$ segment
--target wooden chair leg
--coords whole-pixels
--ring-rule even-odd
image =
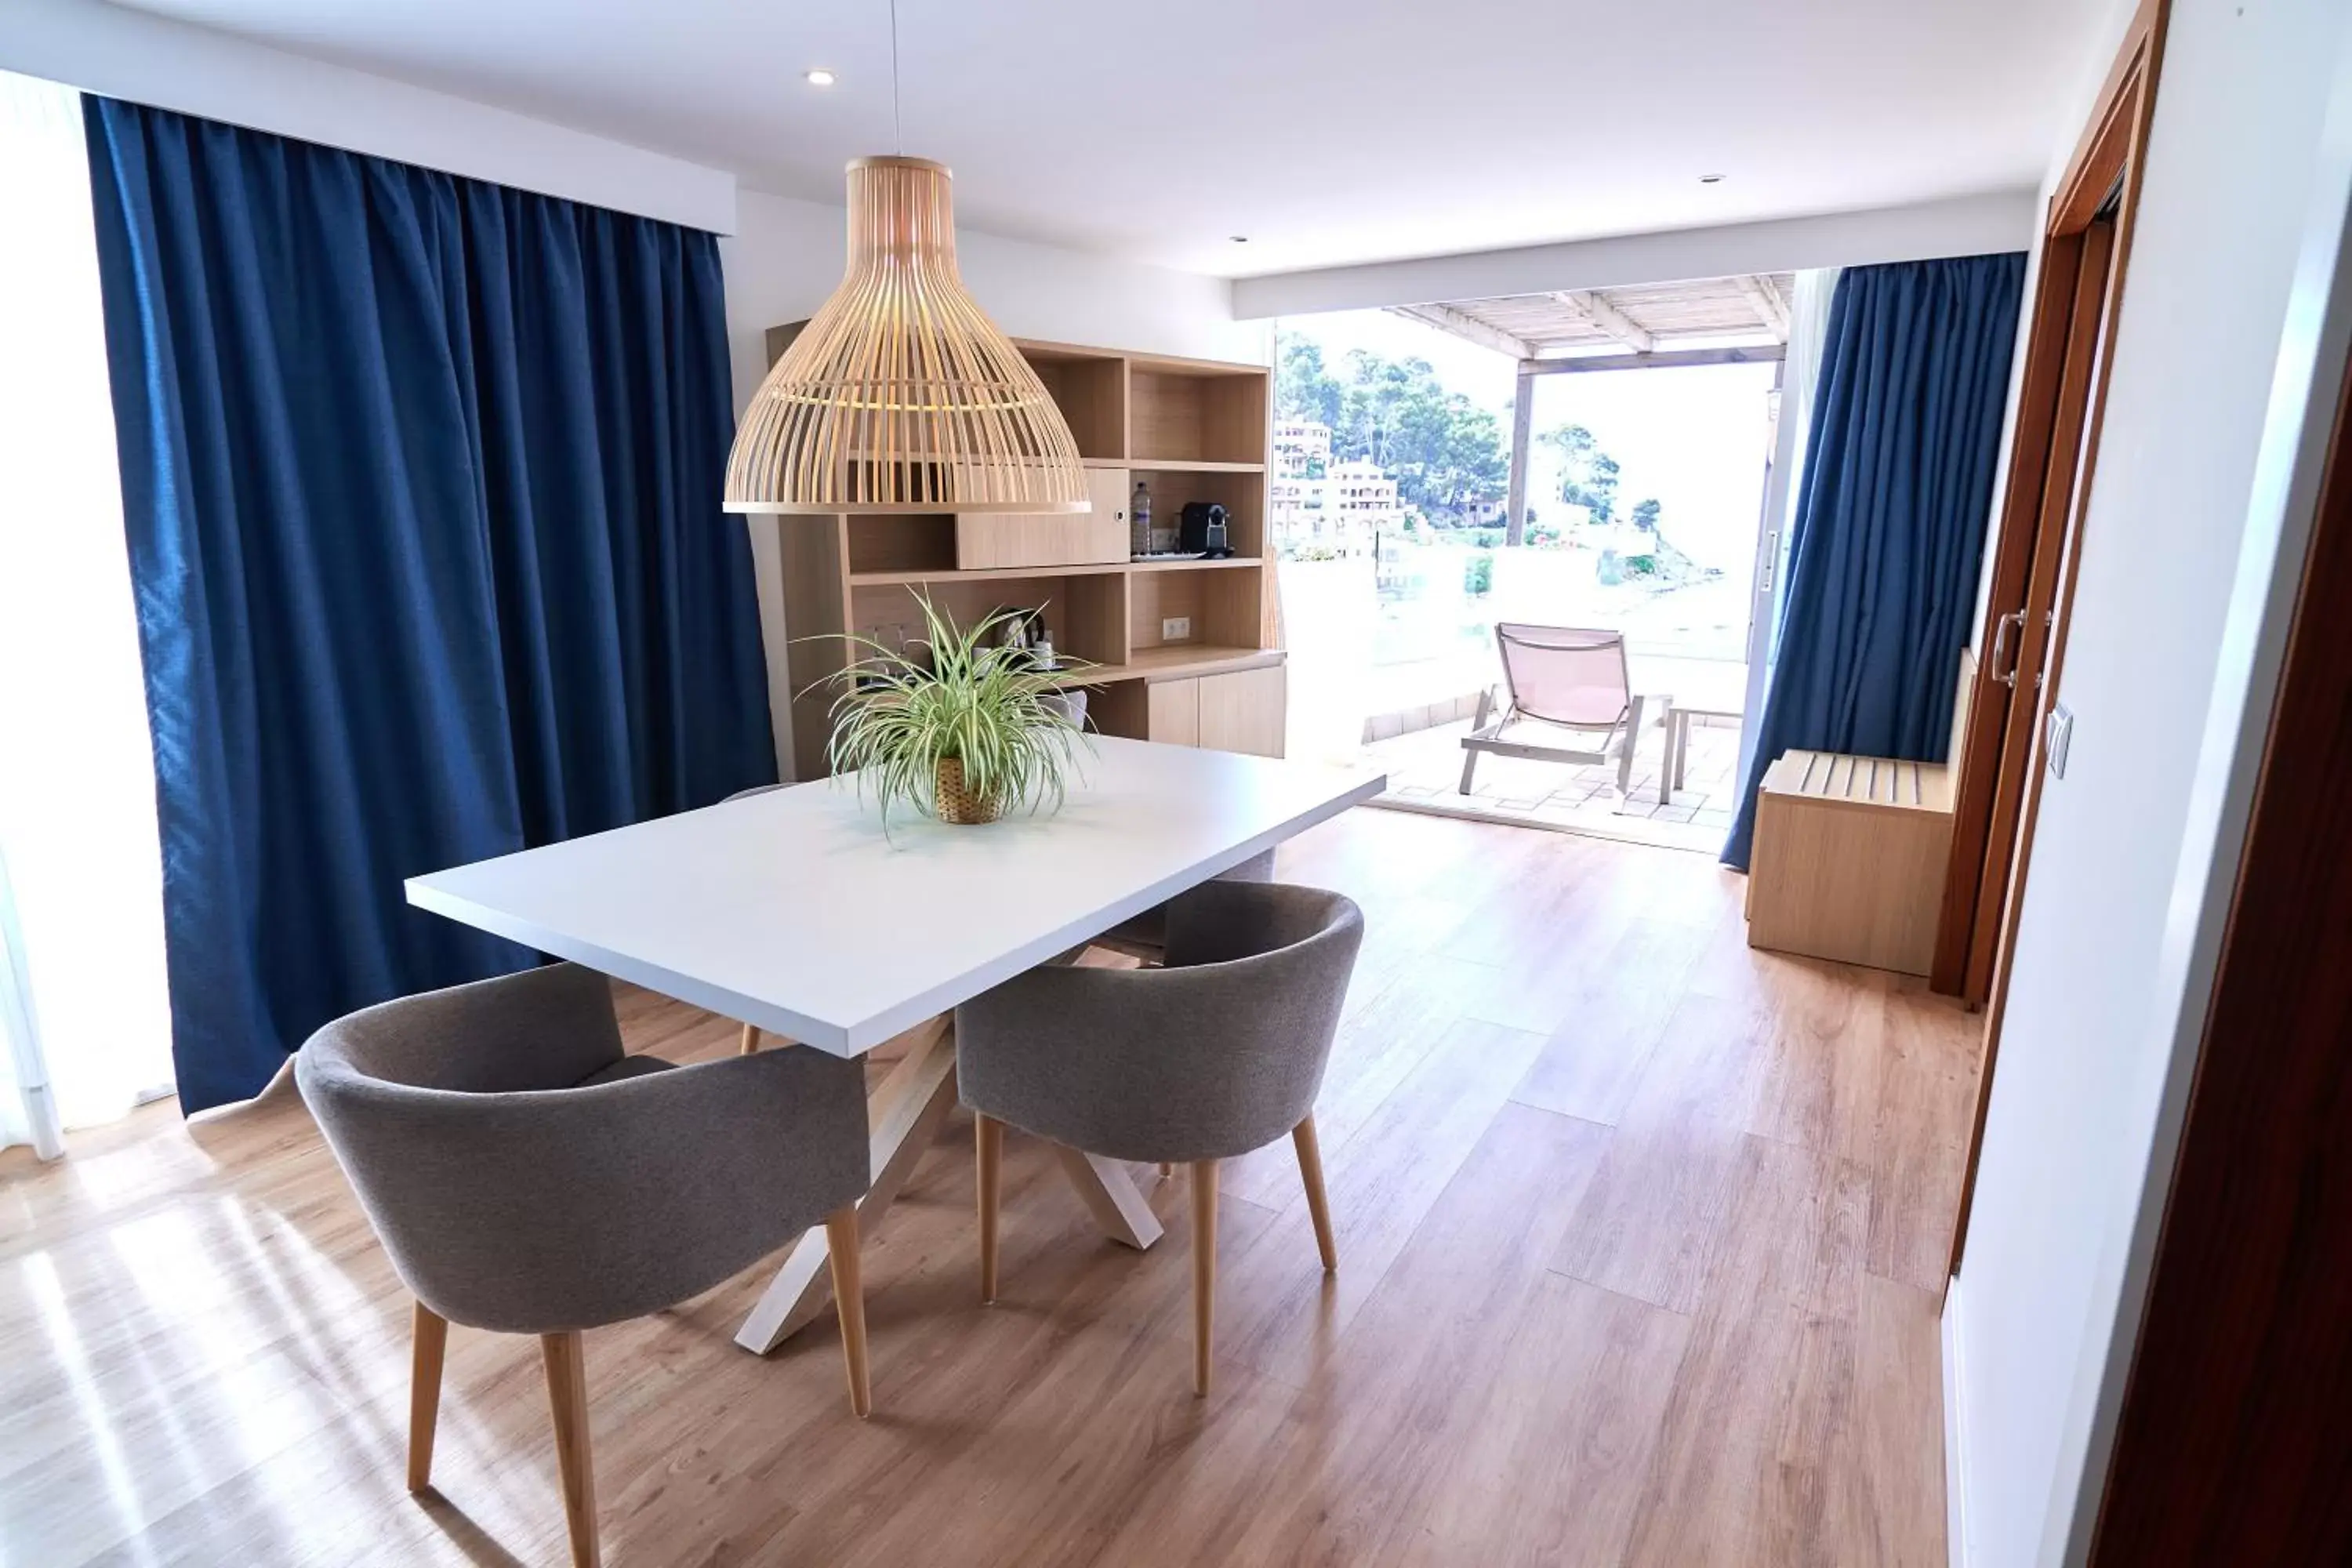
[[[760,1045],[761,1031],[754,1026],[745,1022],[741,1026],[738,1054],[748,1055],[756,1053]]]
[[[983,1303],[992,1303],[998,1297],[999,1268],[999,1224],[1003,1123],[987,1116],[974,1115],[977,1165],[977,1199],[981,1274],[981,1293]]]
[[[829,1262],[838,1318],[841,1326],[847,1379],[853,1412],[862,1420],[869,1415],[871,1407],[870,1377],[859,1249],[859,1231],[856,1204],[851,1202],[825,1216]]]
[[[552,1414],[573,1568],[598,1568],[601,1563],[582,1334],[573,1331],[541,1335],[542,1354]]]
[[[1293,1129],[1294,1142],[1322,1264],[1326,1272],[1335,1272],[1339,1264],[1320,1160],[1318,1140],[1311,1113]]]
[[[429,1488],[448,1322],[418,1300],[413,1308],[412,1342],[412,1373],[407,1479],[409,1492],[420,1492]]]
[[[1194,1321],[1194,1380],[1196,1395],[1205,1396],[1210,1390],[1213,1356],[1218,1182],[1218,1161],[1207,1160],[1192,1162],[1190,1176],[1192,1225],[1192,1270]]]
[[[1163,1180],[1173,1175],[1174,1166],[1172,1162],[1160,1162],[1158,1165],[1158,1173]]]

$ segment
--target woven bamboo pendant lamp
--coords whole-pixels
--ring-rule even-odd
[[[848,165],[848,263],[845,278],[774,366],[743,417],[730,458],[724,490],[727,511],[777,513],[1072,513],[1088,510],[1086,479],[1074,437],[1036,373],[980,309],[959,278],[948,168],[926,160],[889,155],[857,159]]]

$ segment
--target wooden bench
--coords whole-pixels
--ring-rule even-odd
[[[1748,942],[1755,947],[1923,975],[1931,966],[1953,826],[1953,774],[1948,765],[1792,750],[1770,766],[1759,790],[1748,900]]]

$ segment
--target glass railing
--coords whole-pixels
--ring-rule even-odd
[[[1623,528],[1573,545],[1486,545],[1473,530],[1419,539],[1383,534],[1376,554],[1281,561],[1279,570],[1286,646],[1290,649],[1293,754],[1335,757],[1353,753],[1367,718],[1454,702],[1499,680],[1493,629],[1497,621],[1615,629],[1625,633],[1637,680],[1666,689],[1704,683],[1711,691],[1738,689],[1748,630],[1749,573],[1698,563],[1636,531]]]

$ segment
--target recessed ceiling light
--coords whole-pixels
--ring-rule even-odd
[[[837,79],[834,71],[821,68],[808,70],[804,74],[804,79],[808,84],[821,88],[834,86]]]
[[[1702,174],[1698,178],[1700,183],[1704,184],[1715,184],[1722,183],[1725,179],[1725,175],[1717,173]]]

